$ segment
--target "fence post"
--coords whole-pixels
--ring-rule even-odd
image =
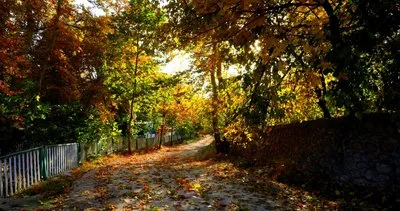
[[[99,146],[98,141],[100,140],[96,140],[95,145],[95,154],[97,157],[100,153],[98,147],[99,149]]]
[[[40,148],[39,153],[39,159],[40,171],[42,176],[44,180],[48,179],[47,170],[47,146],[44,146]]]
[[[81,147],[82,147],[81,143],[78,142],[77,145],[77,151],[76,149],[77,155],[77,164],[78,166],[81,162],[81,154],[82,150]]]
[[[114,139],[112,136],[111,141],[111,153],[114,153],[115,152],[114,145]]]

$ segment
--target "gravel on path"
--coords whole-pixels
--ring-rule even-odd
[[[69,195],[65,200],[65,210],[283,210],[288,210],[292,208],[287,202],[275,199],[267,194],[253,192],[245,183],[238,183],[228,178],[222,179],[214,175],[217,168],[213,167],[219,163],[209,160],[198,160],[199,153],[204,153],[203,148],[211,144],[213,140],[211,136],[206,136],[194,143],[172,147],[165,147],[161,150],[139,155],[123,156],[118,156],[105,166],[88,172],[81,179],[74,182],[73,187]]]

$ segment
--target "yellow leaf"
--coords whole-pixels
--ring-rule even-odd
[[[197,191],[201,189],[201,184],[197,183],[194,183],[196,184],[192,184],[194,185],[192,186],[194,190],[195,190]]]

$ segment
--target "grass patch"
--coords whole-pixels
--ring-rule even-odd
[[[64,196],[69,193],[71,189],[73,181],[74,181],[74,177],[66,175],[60,175],[62,176],[57,176],[41,182],[29,188],[14,196],[14,198],[23,198],[37,196],[37,205],[44,209],[58,209],[62,207],[63,201]]]
[[[196,137],[195,138],[185,139],[183,142],[183,144],[190,144],[195,142],[199,139]]]
[[[202,160],[206,160],[215,157],[216,153],[215,143],[213,141],[212,143],[200,149],[196,156],[197,159]]]
[[[21,195],[28,196],[38,195],[40,194],[47,198],[50,198],[59,195],[65,194],[69,192],[72,186],[72,184],[74,180],[74,178],[70,176],[66,176],[62,175],[64,176],[57,176],[41,182],[22,192],[21,191]]]
[[[195,142],[204,137],[205,136],[199,135],[195,135],[192,137],[190,137],[183,139],[183,143],[181,144],[190,144]]]
[[[106,163],[108,159],[112,159],[112,156],[108,157],[101,157],[89,162],[85,162],[81,165],[72,169],[70,174],[66,175],[62,175],[56,176],[40,182],[21,192],[12,197],[16,199],[21,198],[26,198],[35,197],[37,202],[41,209],[52,209],[57,210],[62,209],[63,204],[65,196],[71,191],[72,187],[74,181],[82,177],[86,173],[93,169],[98,168]]]

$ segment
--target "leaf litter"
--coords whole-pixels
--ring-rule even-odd
[[[203,148],[212,144],[212,136],[206,136],[195,142],[190,144],[171,147],[165,147],[158,151],[154,151],[147,154],[135,154],[128,156],[115,156],[109,160],[106,166],[93,170],[97,173],[87,173],[95,185],[90,187],[93,191],[91,196],[86,194],[76,198],[78,191],[85,187],[85,181],[76,181],[64,208],[82,210],[219,210],[292,210],[309,209],[316,206],[310,203],[309,196],[303,193],[296,194],[297,192],[284,185],[268,181],[260,175],[249,178],[249,172],[236,168],[233,164],[215,159],[202,159]]]
[[[207,154],[203,149],[209,149],[212,142],[212,136],[205,136],[193,143],[171,147],[164,147],[160,150],[144,154],[137,153],[130,155],[112,155],[93,162],[97,165],[90,164],[91,168],[83,166],[88,170],[73,182],[69,192],[58,197],[62,198],[56,206],[49,209],[76,210],[220,210],[306,210],[329,209],[333,210],[338,209],[336,202],[324,200],[304,191],[273,181],[266,177],[262,169],[254,170],[241,169],[229,162],[220,159],[212,153]]]

